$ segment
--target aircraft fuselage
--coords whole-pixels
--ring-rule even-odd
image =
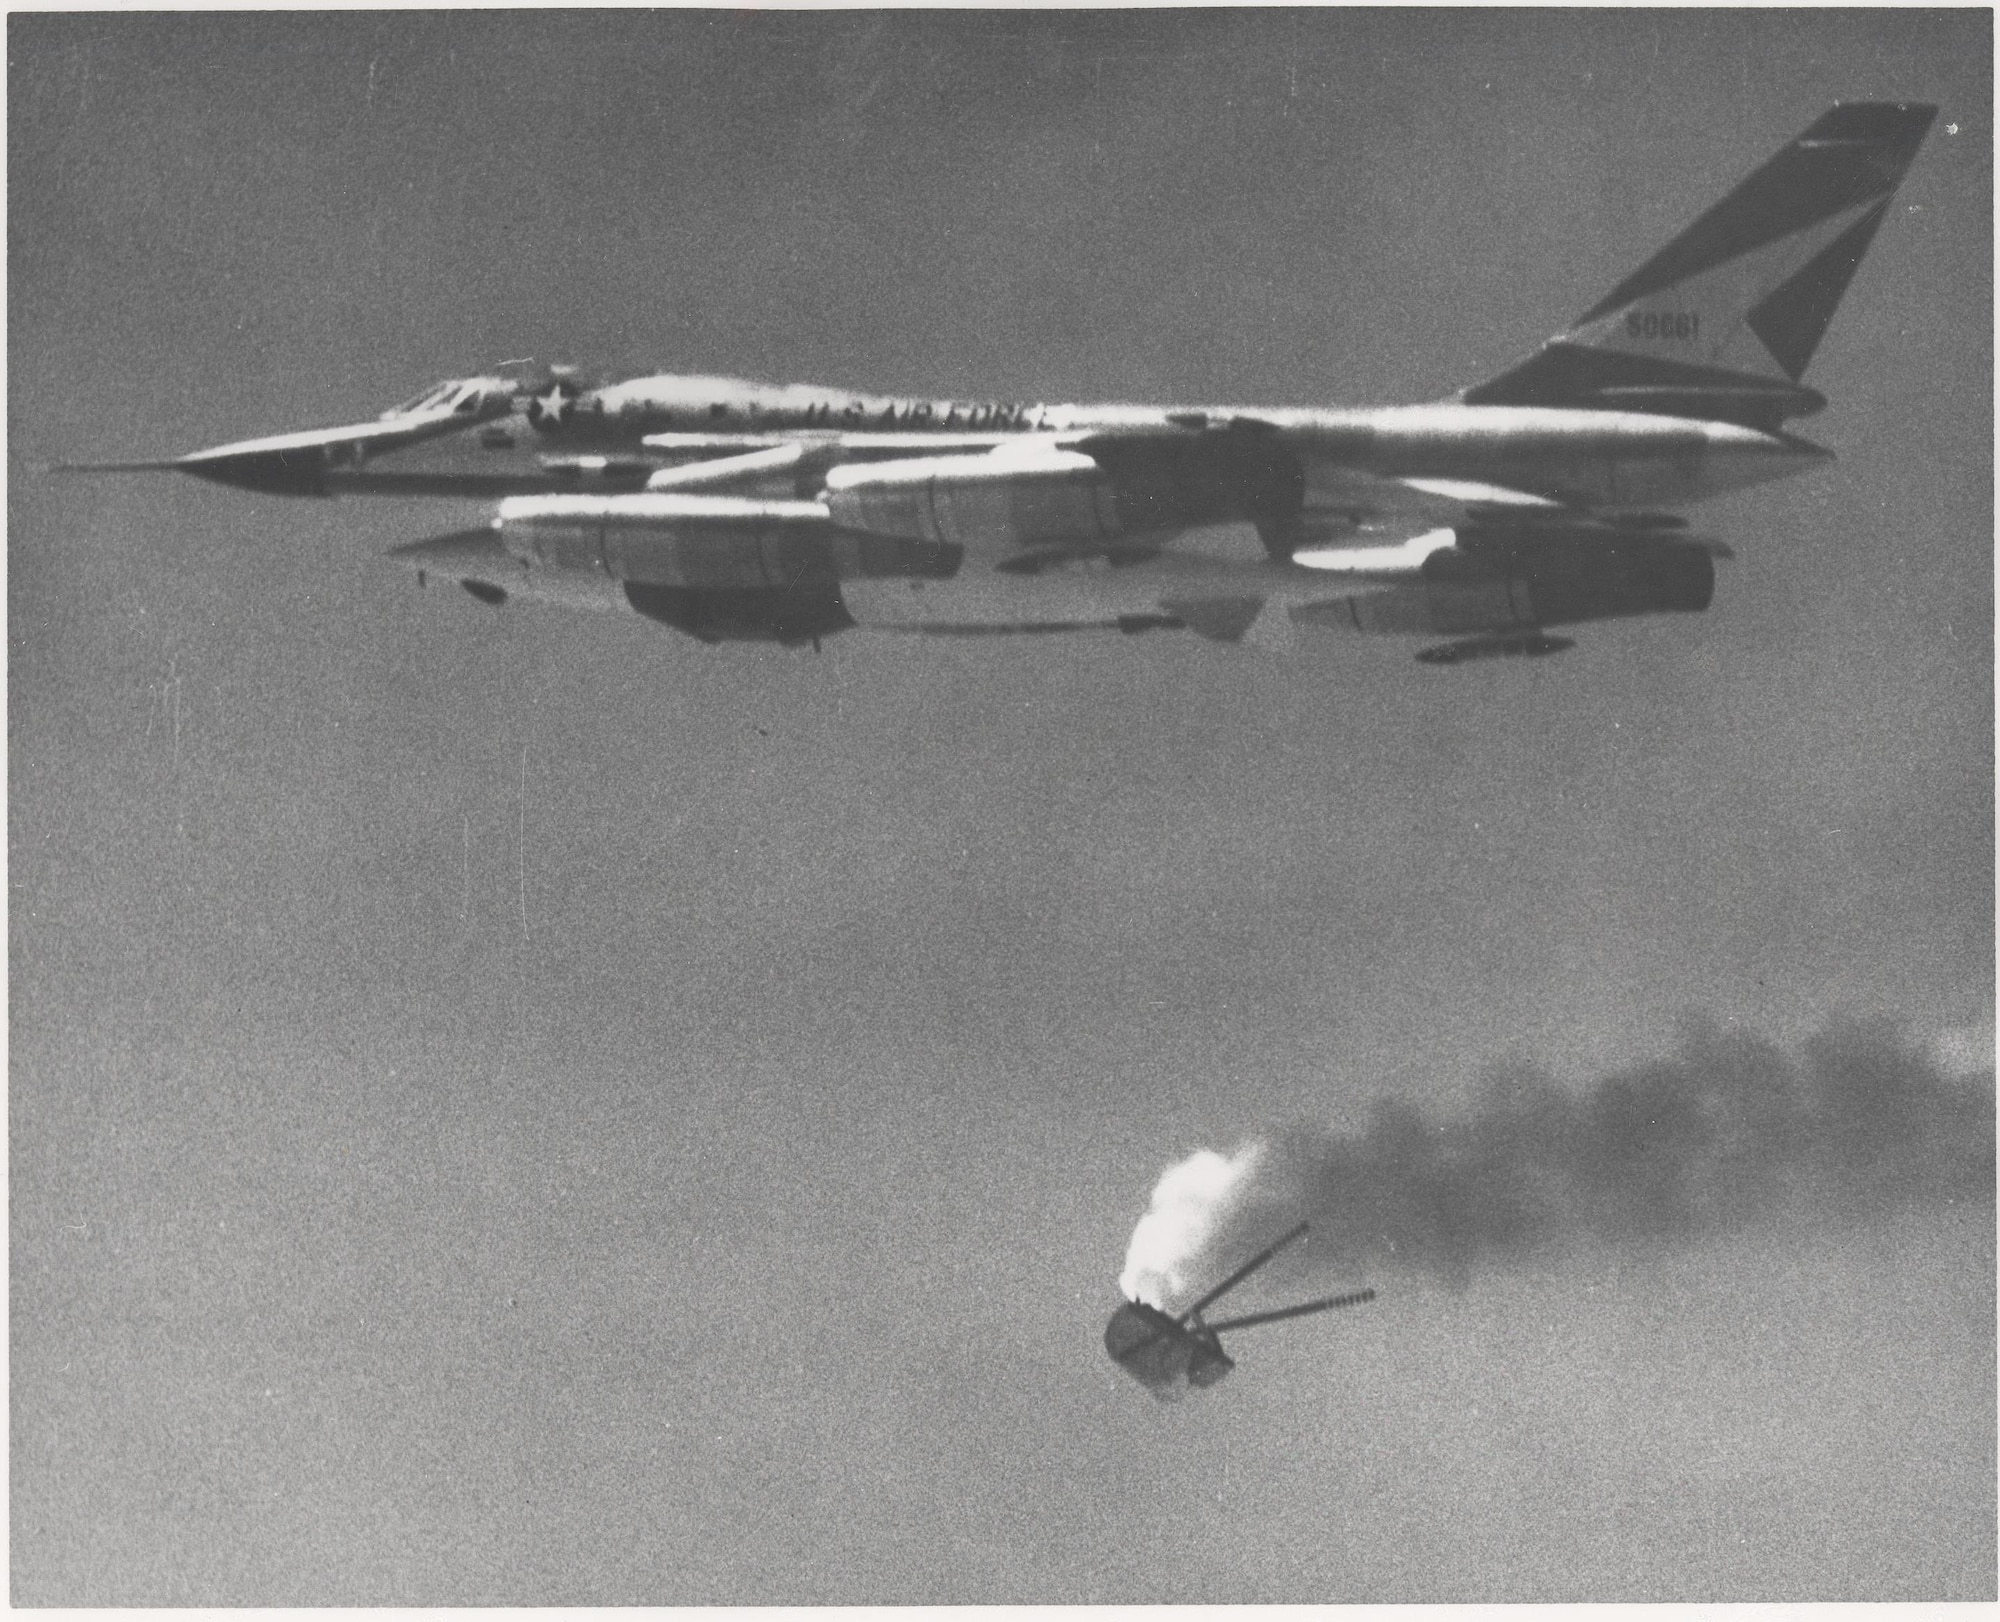
[[[638,491],[660,470],[711,458],[739,439],[745,448],[783,437],[857,463],[989,447],[997,439],[1046,435],[1167,433],[1189,438],[1237,427],[1268,434],[1296,458],[1305,476],[1306,505],[1340,507],[1346,474],[1470,481],[1526,489],[1565,503],[1675,507],[1795,472],[1828,454],[1789,433],[1636,412],[1444,403],[1366,408],[1008,403],[865,396],[799,385],[778,387],[745,380],[660,376],[581,391],[552,388],[515,396],[505,409],[410,425],[390,419],[332,444],[310,433],[239,442],[181,458],[175,465],[204,478],[272,493],[426,495],[480,498],[573,491]],[[854,445],[856,435],[891,443]]]
[[[1444,402],[1371,408],[1098,405],[941,400],[673,373],[593,384],[565,370],[449,381],[368,424],[237,442],[151,466],[277,495],[368,493],[498,500],[489,523],[398,549],[420,576],[453,578],[490,604],[522,597],[635,611],[709,640],[809,641],[857,625],[940,633],[1184,627],[1219,640],[1284,638],[1295,623],[1465,638],[1418,654],[1440,664],[1493,653],[1543,654],[1570,645],[1545,628],[1607,618],[1706,609],[1723,544],[1687,533],[1680,509],[1821,463],[1829,454],[1780,426],[1826,404],[1801,378],[1937,111],[1925,103],[1837,103],[1556,337],[1518,363]]]

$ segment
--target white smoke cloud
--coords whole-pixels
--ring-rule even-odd
[[[1207,1279],[1194,1277],[1242,1205],[1263,1157],[1263,1144],[1254,1142],[1227,1156],[1212,1150],[1200,1150],[1164,1171],[1153,1192],[1150,1208],[1134,1230],[1119,1285],[1125,1296],[1172,1312],[1197,1295]]]

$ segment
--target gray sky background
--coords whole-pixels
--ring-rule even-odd
[[[16,15],[9,21],[12,1596],[30,1604],[1993,1598],[1993,1208],[1938,1198],[1847,1221],[1766,1221],[1690,1244],[1526,1260],[1449,1285],[1386,1271],[1367,1310],[1242,1338],[1238,1376],[1199,1402],[1156,1407],[1098,1345],[1128,1234],[1166,1163],[1289,1122],[1358,1130],[1380,1096],[1449,1117],[1503,1061],[1582,1085],[1674,1048],[1687,1017],[1793,1046],[1841,1017],[1887,1017],[1989,1057],[1993,1008],[1991,17],[1968,12]],[[1437,397],[1527,354],[1839,96],[1934,99],[1943,111],[1814,366],[1833,466],[1704,511],[1738,549],[1707,616],[1586,628],[1565,657],[1435,672],[1401,642],[1321,641],[1289,663],[1182,638],[703,648],[655,627],[422,592],[382,551],[478,518],[456,503],[284,502],[164,478],[58,482],[41,461],[157,453],[357,417],[510,355],[982,397],[1363,403]]]

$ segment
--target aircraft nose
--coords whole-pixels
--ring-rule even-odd
[[[182,456],[167,465],[211,482],[262,493],[288,495],[327,495],[327,458],[323,446],[298,446],[275,448],[227,445]]]

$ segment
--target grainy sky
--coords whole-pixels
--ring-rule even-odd
[[[1129,1231],[1167,1162],[1287,1124],[1358,1131],[1379,1097],[1449,1120],[1503,1063],[1578,1089],[1678,1047],[1687,1020],[1793,1049],[1837,1020],[1886,1018],[1989,1069],[1993,1004],[1991,26],[1988,12],[14,15],[9,23],[12,1596],[26,1604],[1993,1598],[1993,1204],[1940,1197],[1838,1222],[1797,1212],[1668,1245],[1525,1257],[1459,1283],[1385,1271],[1366,1310],[1243,1337],[1239,1375],[1200,1401],[1159,1408],[1107,1364],[1098,1341]],[[1738,549],[1707,616],[1586,628],[1563,658],[1435,672],[1400,642],[1322,642],[1290,662],[1184,639],[705,649],[656,627],[423,593],[383,550],[478,518],[458,503],[287,502],[171,480],[53,481],[46,460],[153,454],[356,417],[508,356],[988,397],[1355,403],[1434,398],[1525,355],[1838,97],[1930,99],[1943,111],[1809,376],[1834,402],[1804,429],[1841,460],[1703,513]]]

